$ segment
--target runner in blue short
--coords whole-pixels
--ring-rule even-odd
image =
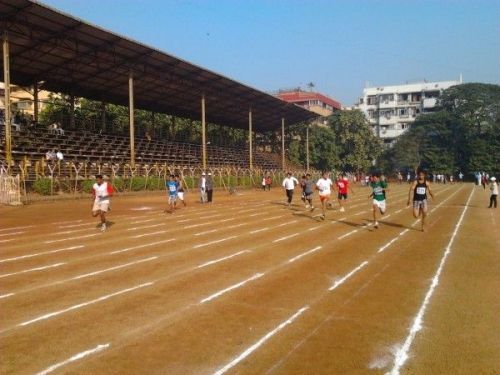
[[[176,200],[177,200],[177,184],[175,180],[173,175],[169,175],[169,180],[165,182],[165,186],[167,191],[168,197],[168,202],[169,208],[164,212],[172,213],[174,212]]]

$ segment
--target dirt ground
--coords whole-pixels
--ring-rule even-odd
[[[284,193],[278,189],[267,192],[246,190],[234,195],[216,191],[213,204],[200,205],[194,192],[186,194],[188,206],[168,215],[164,193],[114,197],[108,219],[112,223],[104,234],[97,228],[98,220],[90,216],[91,199],[37,203],[22,207],[0,207],[0,373],[7,374],[399,374],[500,374],[500,272],[500,209],[487,209],[488,192],[469,184],[433,185],[436,199],[431,201],[427,232],[423,233],[406,205],[408,185],[392,185],[388,192],[388,211],[377,230],[372,225],[368,187],[356,187],[345,212],[340,212],[336,201],[323,222],[318,208],[312,213],[305,210],[297,190],[292,208],[284,206]]]

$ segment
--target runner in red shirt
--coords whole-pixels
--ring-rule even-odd
[[[349,189],[354,193],[354,191],[349,186],[349,180],[347,179],[343,173],[341,173],[338,177],[336,183],[337,188],[338,192],[338,200],[340,208],[340,212],[344,212],[345,210],[344,205],[344,201],[347,201],[348,197],[348,193]]]

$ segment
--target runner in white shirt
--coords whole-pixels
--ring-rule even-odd
[[[298,180],[294,177],[293,177],[291,172],[287,172],[287,177],[284,178],[282,185],[286,192],[287,200],[287,206],[290,207],[292,202],[293,194],[295,186],[299,184]]]
[[[325,171],[322,175],[322,178],[319,179],[316,184],[316,188],[319,192],[320,201],[321,201],[322,212],[321,219],[324,220],[326,215],[326,209],[330,199],[331,193],[333,187],[333,183],[329,177],[329,173]]]
[[[96,182],[93,186],[92,194],[93,192],[94,201],[92,207],[92,217],[100,216],[101,220],[101,230],[104,231],[106,230],[106,220],[105,213],[109,210],[110,198],[113,193],[112,185],[108,182],[104,182],[102,175],[96,175]]]

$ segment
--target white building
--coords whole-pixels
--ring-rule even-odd
[[[462,78],[458,81],[425,82],[391,86],[371,87],[363,89],[363,95],[356,106],[364,112],[372,127],[375,134],[383,140],[385,144],[389,145],[409,128],[419,114],[426,113],[434,111],[437,103],[437,99],[445,89],[462,83]]]

